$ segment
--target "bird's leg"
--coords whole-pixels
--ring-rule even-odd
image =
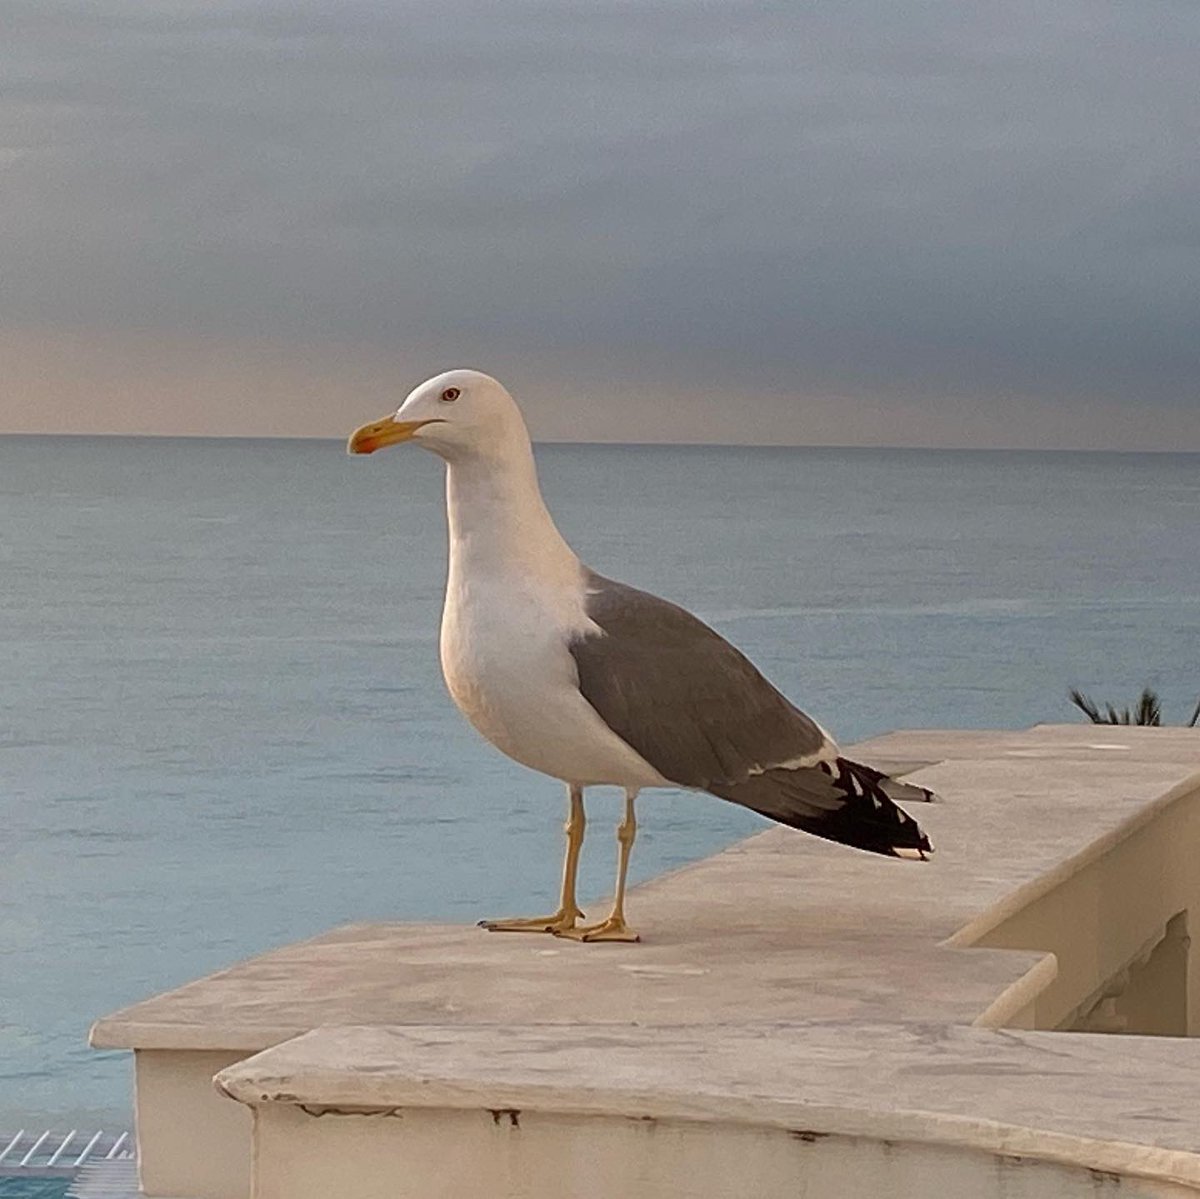
[[[583,800],[583,788],[572,784],[569,788],[569,816],[564,828],[567,839],[567,846],[564,862],[559,910],[557,914],[560,920],[572,926],[585,914],[577,907],[576,892],[578,865],[586,827],[586,818]]]
[[[637,789],[626,789],[624,818],[616,831],[619,849],[617,883],[613,907],[608,917],[598,924],[578,926],[556,930],[556,935],[587,942],[602,941],[635,942],[640,940],[640,936],[626,925],[624,911],[627,871],[633,845],[636,837],[637,825],[635,814],[635,801],[638,793]]]
[[[584,913],[578,909],[576,898],[576,885],[578,865],[586,824],[582,787],[571,785],[569,789],[570,802],[568,819],[564,827],[567,841],[563,872],[560,906],[557,912],[549,916],[481,921],[480,926],[492,931],[560,933],[574,928],[578,920]]]

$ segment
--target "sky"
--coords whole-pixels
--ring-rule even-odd
[[[535,436],[547,439],[1200,450],[1200,7],[1189,0],[739,2],[689,0],[338,0],[7,0],[0,11],[0,431],[335,436],[390,410],[422,379],[455,365],[495,373],[522,402]]]

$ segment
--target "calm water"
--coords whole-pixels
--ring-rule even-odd
[[[84,1040],[92,1017],[257,951],[352,919],[458,920],[544,907],[556,897],[562,811],[558,785],[505,761],[464,727],[442,689],[435,650],[445,552],[439,463],[414,449],[349,461],[337,443],[0,437],[0,1128],[31,1112],[53,1121],[127,1118],[128,1068],[123,1055],[92,1054]],[[1073,683],[1125,702],[1147,681],[1159,687],[1176,720],[1200,691],[1200,456],[594,447],[545,447],[539,453],[546,493],[565,533],[595,567],[688,604],[746,649],[770,676],[846,742],[896,726],[1015,726],[1075,719],[1064,692]],[[646,801],[634,870],[640,878],[705,854],[759,827],[757,818],[714,800],[663,793]],[[606,890],[613,861],[609,836],[590,841],[584,894]],[[596,795],[594,831],[615,814],[615,796]]]

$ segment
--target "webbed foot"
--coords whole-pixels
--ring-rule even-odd
[[[640,941],[640,935],[627,926],[622,918],[611,916],[598,924],[576,926],[560,930],[555,930],[555,935],[583,942],[622,942],[631,943]]]
[[[478,921],[479,926],[489,931],[502,932],[551,933],[563,936],[575,929],[578,921],[585,914],[577,909],[560,909],[557,913],[547,916],[527,918],[515,918]]]

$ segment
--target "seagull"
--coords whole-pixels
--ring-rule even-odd
[[[818,837],[879,854],[923,860],[933,847],[919,826],[895,801],[932,801],[933,793],[843,758],[830,734],[776,690],[741,652],[685,608],[598,574],[581,562],[557,529],[540,491],[529,434],[517,403],[499,381],[478,371],[459,369],[437,375],[412,391],[394,414],[354,430],[347,452],[363,455],[410,440],[445,460],[449,563],[440,639],[441,666],[450,695],[462,714],[488,741],[517,762],[564,782],[567,792],[566,850],[559,909],[549,916],[481,921],[491,931],[551,933],[583,942],[628,942],[640,939],[625,919],[626,874],[636,835],[635,801],[643,788],[667,787],[706,792]],[[576,901],[577,869],[585,831],[584,789],[603,785],[624,789],[624,815],[617,829],[617,879],[612,911],[603,921],[586,925]]]

